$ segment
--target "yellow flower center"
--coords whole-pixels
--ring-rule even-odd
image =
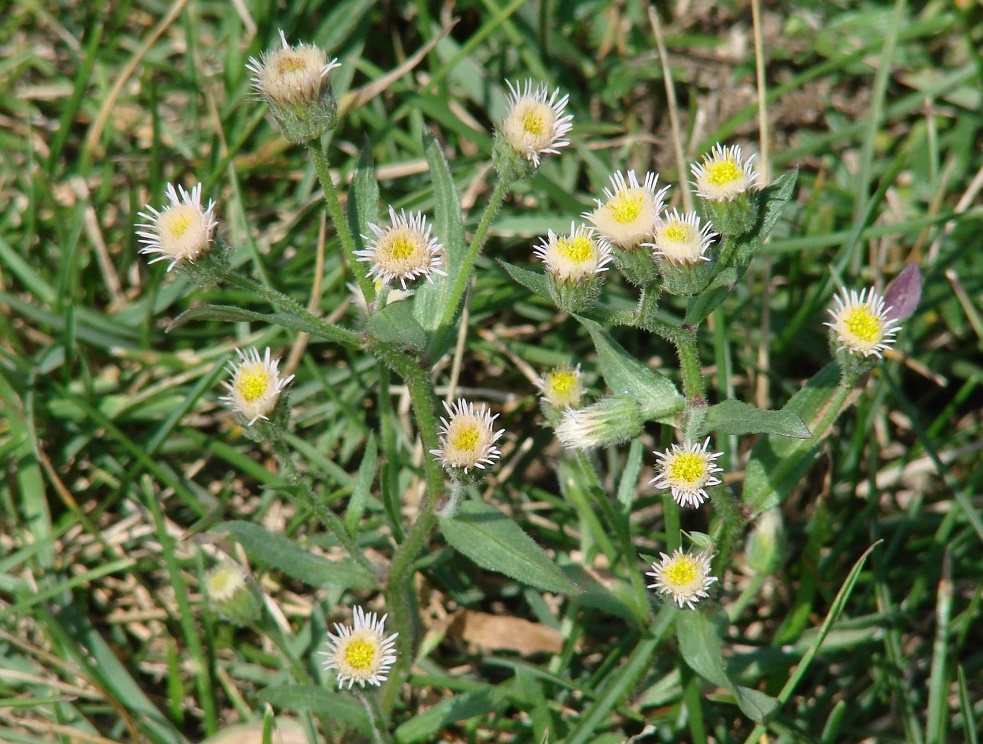
[[[620,223],[625,224],[635,221],[639,216],[642,210],[644,195],[640,193],[619,195],[612,199],[607,206],[614,220]]]
[[[240,395],[248,402],[253,402],[265,394],[269,385],[269,376],[265,369],[260,367],[253,370],[242,370],[237,381],[235,386]]]
[[[450,441],[451,447],[455,449],[467,451],[474,451],[480,439],[480,431],[476,425],[469,425],[461,428],[453,434]]]
[[[410,258],[414,255],[416,248],[416,244],[408,236],[400,235],[393,238],[388,247],[391,258],[398,260],[405,260]]]
[[[674,481],[692,485],[700,481],[705,474],[706,464],[702,455],[689,452],[683,452],[675,455],[668,464],[668,475],[670,483]]]
[[[343,652],[344,660],[349,667],[361,671],[370,669],[376,657],[376,648],[374,644],[369,641],[364,639],[357,638],[350,641],[345,648]]]
[[[872,343],[880,340],[882,333],[882,325],[880,319],[869,311],[866,306],[858,306],[849,311],[843,322],[849,332],[864,342]]]
[[[667,240],[675,242],[687,242],[689,239],[689,231],[686,225],[678,221],[669,224],[664,230],[664,235]]]
[[[276,59],[276,65],[278,73],[282,75],[302,71],[307,68],[307,62],[305,58],[296,54],[281,53]]]
[[[161,218],[162,233],[166,233],[175,238],[181,238],[191,226],[198,214],[196,209],[187,205],[177,205],[165,211]]]
[[[664,571],[665,582],[672,587],[681,588],[692,584],[698,579],[698,567],[697,562],[684,556],[679,558],[666,567]]]
[[[731,157],[725,160],[712,163],[707,170],[707,181],[714,186],[725,186],[740,180],[744,176],[744,172],[739,168],[737,164]]]
[[[550,384],[556,394],[563,396],[571,392],[577,383],[576,377],[572,373],[561,371],[550,374]]]
[[[560,238],[557,243],[557,250],[563,257],[578,264],[583,263],[592,259],[594,255],[594,246],[592,241],[588,238],[582,235],[578,235],[570,238]]]
[[[534,135],[538,136],[543,134],[546,128],[545,118],[540,111],[533,110],[525,112],[522,118],[522,126],[525,132]]]

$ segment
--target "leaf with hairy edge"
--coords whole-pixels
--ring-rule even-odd
[[[446,540],[454,549],[466,556],[482,568],[504,574],[523,583],[545,591],[573,595],[581,593],[582,589],[565,576],[536,542],[525,533],[518,524],[496,508],[481,502],[465,501],[452,518],[440,518],[440,526]]]
[[[338,339],[330,332],[332,328],[343,334],[352,334],[352,331],[321,321],[316,323],[295,315],[284,313],[276,313],[268,314],[247,310],[234,306],[205,304],[194,307],[182,313],[170,323],[167,329],[168,333],[184,325],[192,320],[217,320],[227,322],[256,322],[275,325],[285,328],[305,332],[315,337],[334,341]]]
[[[785,410],[763,410],[737,400],[727,400],[708,408],[703,428],[707,431],[712,431],[726,435],[739,435],[759,433],[771,434],[799,439],[812,439],[812,434],[798,414]]]
[[[830,363],[814,376],[803,389],[794,395],[782,410],[799,416],[812,433],[814,439],[794,439],[772,435],[760,438],[753,448],[746,468],[742,499],[743,504],[750,510],[752,519],[782,503],[813,464],[820,453],[823,439],[828,435],[832,424],[847,405],[850,391],[840,386],[840,371],[836,363]]]
[[[459,273],[468,249],[457,190],[446,159],[437,140],[428,130],[424,137],[424,154],[429,167],[429,175],[433,185],[435,205],[433,219],[434,232],[443,247],[443,269],[448,276],[433,275],[430,280],[416,290],[414,297],[414,312],[417,320],[427,332],[433,332],[437,329],[446,305],[450,300],[451,282]],[[431,358],[439,358],[445,349],[432,349]]]
[[[315,587],[329,586],[354,589],[373,589],[376,584],[375,577],[370,575],[350,559],[333,561],[307,551],[291,539],[249,522],[241,521],[228,521],[213,529],[217,532],[228,532],[242,545],[252,560],[269,565],[298,580]]]
[[[484,689],[472,690],[441,701],[402,724],[394,731],[394,738],[397,744],[410,744],[414,742],[433,741],[436,734],[447,729],[451,723],[482,717],[504,706],[506,702],[506,695],[503,689],[490,686]]]
[[[346,528],[349,534],[354,537],[357,535],[358,527],[370,495],[371,487],[378,467],[377,448],[376,440],[373,435],[369,435],[362,461],[360,465],[346,509],[344,519]]]
[[[597,353],[602,374],[607,384],[616,394],[629,397],[637,403],[645,419],[672,424],[676,413],[683,409],[686,402],[669,379],[651,369],[633,357],[622,347],[596,322],[580,316],[574,316],[590,333]]]
[[[679,611],[676,620],[676,629],[681,653],[687,665],[704,679],[728,690],[734,694],[737,704],[744,713],[757,723],[765,722],[777,709],[780,703],[777,699],[759,691],[738,685],[731,680],[726,671],[721,649],[722,644],[716,628],[704,613],[695,611]]]
[[[352,726],[366,736],[371,736],[372,727],[364,709],[351,695],[341,694],[317,685],[297,685],[270,687],[259,691],[257,698],[278,708],[286,708],[297,711],[309,711],[318,715],[325,715]]]
[[[414,316],[410,303],[402,301],[390,304],[370,316],[367,324],[367,328],[372,337],[381,342],[395,344],[410,348],[414,351],[420,352],[424,349],[427,339],[426,332]]]
[[[498,259],[498,263],[502,266],[512,279],[522,286],[534,293],[546,299],[552,303],[552,301],[545,275],[513,265]]]
[[[380,197],[378,183],[375,176],[374,165],[370,143],[367,140],[363,147],[348,194],[347,215],[357,249],[361,250],[365,249],[365,241],[362,236],[368,236],[372,234],[368,223],[378,224],[379,201]]]

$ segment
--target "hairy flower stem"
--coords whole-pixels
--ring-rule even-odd
[[[355,277],[367,304],[372,302],[375,296],[374,282],[369,278],[365,268],[355,254],[357,249],[354,238],[340,203],[338,193],[330,173],[328,160],[319,140],[313,140],[307,144],[319,180],[321,184],[327,209],[343,247],[350,269]]]
[[[369,695],[360,691],[354,691],[355,696],[361,703],[366,713],[372,728],[372,738],[373,744],[391,744],[393,740],[388,730],[387,717],[383,716],[379,705],[378,698],[374,695]]]
[[[267,301],[276,309],[293,316],[302,322],[304,327],[294,329],[302,330],[325,339],[353,349],[363,348],[362,336],[354,332],[323,320],[286,295],[252,279],[229,272],[223,279],[228,284],[255,294]]]
[[[375,355],[402,377],[410,394],[412,408],[423,446],[427,488],[416,520],[394,554],[390,568],[386,591],[388,604],[395,628],[398,633],[399,655],[391,673],[392,681],[384,688],[380,703],[383,713],[387,715],[395,702],[395,696],[415,657],[416,614],[412,575],[414,563],[437,523],[436,506],[445,497],[445,478],[443,469],[437,459],[430,454],[430,450],[439,448],[436,408],[437,401],[428,373],[418,364],[393,345],[373,340],[370,348]]]
[[[321,501],[314,492],[307,478],[298,470],[286,443],[282,440],[276,440],[271,443],[281,466],[286,472],[289,481],[293,484],[299,486],[302,493],[306,498],[307,503],[324,525],[334,536],[337,541],[356,562],[372,576],[378,576],[378,569],[370,563],[347,532],[341,519],[325,505]]]

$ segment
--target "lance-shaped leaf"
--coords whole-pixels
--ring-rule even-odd
[[[278,708],[286,708],[297,711],[306,711],[325,716],[352,726],[367,737],[372,734],[372,726],[364,708],[349,694],[342,694],[317,685],[285,685],[267,688],[258,692],[258,698]]]
[[[170,332],[192,320],[218,320],[228,322],[257,322],[276,325],[285,328],[305,332],[315,337],[337,342],[351,348],[361,347],[359,336],[352,331],[316,318],[288,313],[278,313],[268,314],[247,310],[234,306],[206,304],[194,307],[182,313],[170,323],[166,331]]]
[[[622,347],[596,322],[580,316],[574,316],[589,332],[595,345],[602,374],[608,386],[619,396],[625,396],[635,401],[644,419],[672,424],[675,414],[683,409],[686,402],[669,379],[644,365]]]
[[[547,300],[552,304],[552,300],[547,279],[544,274],[519,267],[501,260],[497,261],[506,271],[514,281],[534,293]]]
[[[739,435],[759,433],[771,434],[800,439],[810,439],[813,435],[797,413],[786,410],[763,410],[737,400],[726,400],[707,409],[703,429],[726,435]]]
[[[215,532],[228,532],[243,546],[252,560],[276,568],[289,576],[312,586],[331,586],[353,589],[371,589],[376,585],[375,577],[370,575],[351,560],[332,561],[306,550],[291,539],[249,522],[241,521],[224,522],[215,528]]]
[[[544,591],[573,595],[578,594],[583,590],[565,576],[536,542],[515,522],[496,508],[481,502],[467,501],[462,503],[454,517],[440,519],[440,527],[447,542],[455,549],[483,568],[503,574]]]
[[[918,264],[911,262],[888,286],[884,294],[885,303],[891,317],[901,321],[905,320],[914,312],[918,305],[922,290],[922,281],[921,274]]]
[[[348,194],[348,218],[357,249],[362,250],[366,247],[363,235],[371,235],[369,223],[378,224],[379,188],[375,175],[370,142],[366,142],[362,150]]]
[[[418,352],[423,350],[427,341],[427,333],[417,320],[408,302],[402,301],[392,303],[370,316],[367,324],[367,328],[371,336],[377,340],[386,343],[401,345]]]

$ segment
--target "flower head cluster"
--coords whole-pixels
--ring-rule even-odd
[[[407,214],[403,209],[398,213],[389,206],[390,225],[385,228],[369,222],[373,236],[362,236],[367,242],[367,249],[356,251],[357,260],[369,263],[368,276],[377,278],[387,285],[397,279],[402,289],[406,289],[406,283],[424,275],[430,281],[434,274],[447,275],[440,267],[442,246],[436,237],[431,236],[431,227],[421,212]]]
[[[565,361],[561,366],[549,370],[537,383],[545,401],[551,406],[557,409],[574,409],[579,408],[584,392],[583,377],[579,363],[576,367],[570,367]]]
[[[672,598],[681,609],[684,604],[691,609],[695,609],[695,603],[709,596],[706,590],[718,579],[710,574],[711,568],[710,564],[711,556],[706,552],[696,553],[684,552],[680,549],[676,549],[671,556],[660,552],[661,560],[653,563],[650,571],[645,575],[653,577],[655,582],[647,586],[656,589],[661,595]]]
[[[707,252],[716,234],[709,223],[702,226],[700,218],[695,211],[681,214],[674,208],[670,213],[658,219],[655,225],[653,242],[643,244],[652,248],[655,253],[676,264],[690,265],[700,261],[710,261]]]
[[[593,228],[583,225],[578,226],[571,222],[570,234],[566,235],[558,235],[549,229],[547,237],[534,250],[534,254],[544,261],[548,272],[557,282],[570,283],[577,283],[607,270],[606,265],[611,259],[611,252],[609,247],[598,240]]]
[[[270,360],[270,349],[266,348],[262,360],[256,348],[251,348],[246,352],[237,349],[240,358],[238,364],[230,360],[229,369],[232,379],[222,383],[230,392],[219,399],[227,403],[251,425],[258,419],[268,419],[275,407],[282,391],[293,379],[293,374],[282,379],[278,368],[279,360]]]
[[[387,679],[390,668],[396,660],[395,643],[398,633],[385,637],[386,614],[379,620],[375,612],[365,613],[359,605],[353,607],[353,626],[334,624],[336,632],[327,634],[328,649],[317,653],[325,657],[324,668],[336,670],[338,688],[343,687],[347,683],[349,690],[356,682],[363,688],[368,684],[378,686]]]
[[[827,309],[833,320],[825,323],[833,332],[837,348],[856,355],[881,357],[884,350],[890,347],[900,327],[900,321],[891,314],[892,307],[885,307],[885,300],[873,288],[861,290],[859,296],[855,290],[844,290],[834,298],[835,307]]]
[[[654,453],[659,462],[657,476],[650,481],[656,488],[663,489],[670,488],[674,500],[681,506],[700,506],[708,497],[707,488],[717,485],[721,482],[715,475],[723,470],[713,462],[723,453],[711,453],[707,451],[710,440],[709,436],[702,446],[698,443],[694,442],[682,446],[674,444],[667,451]]]
[[[710,154],[705,156],[703,162],[691,166],[695,182],[697,196],[710,201],[731,201],[740,195],[757,186],[758,174],[753,164],[754,156],[744,158],[740,146],[734,145],[727,147],[717,143],[712,149]]]
[[[526,80],[524,86],[518,83],[514,86],[510,81],[506,81],[510,92],[508,99],[508,112],[500,127],[501,136],[512,150],[538,167],[540,163],[540,156],[547,153],[559,155],[559,148],[569,145],[569,140],[563,138],[572,130],[572,114],[564,114],[568,99],[567,94],[561,97],[558,88],[551,95],[544,84],[535,85],[532,80]]]
[[[611,175],[611,188],[603,188],[605,201],[596,200],[597,206],[593,211],[584,213],[583,217],[591,222],[606,242],[620,248],[632,248],[643,242],[652,238],[657,219],[664,206],[669,185],[657,190],[658,174],[647,172],[641,184],[633,170],[628,170],[626,176],[619,171]]]
[[[431,450],[431,454],[439,458],[446,469],[459,470],[466,474],[473,468],[483,469],[493,464],[500,456],[500,449],[494,445],[504,433],[504,430],[494,430],[493,426],[498,414],[492,415],[489,409],[483,403],[477,407],[462,398],[454,403],[444,405],[449,418],[441,417],[441,427],[439,431],[440,448]]]
[[[246,68],[252,73],[251,86],[261,99],[265,100],[283,135],[291,142],[303,143],[313,140],[337,124],[336,105],[329,82],[329,72],[341,66],[337,59],[328,59],[323,49],[307,44],[289,45],[281,29],[282,48],[265,52],[257,59],[250,57]]]
[[[157,254],[149,263],[169,259],[168,272],[177,265],[193,263],[209,249],[217,223],[214,213],[214,201],[210,201],[204,209],[201,202],[202,188],[198,183],[189,191],[169,183],[166,188],[166,194],[170,204],[159,211],[148,204],[143,212],[138,213],[146,222],[137,224],[139,240],[144,246],[140,253]]]

